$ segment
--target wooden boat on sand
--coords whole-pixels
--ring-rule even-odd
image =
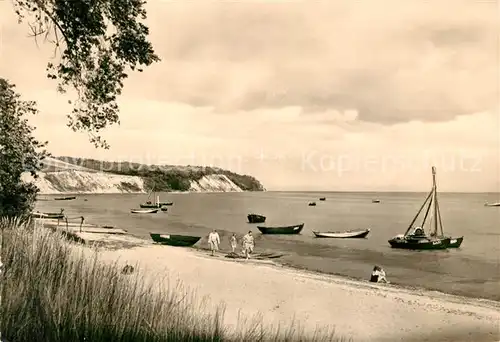
[[[266,219],[266,217],[262,215],[254,214],[249,214],[248,216],[247,214],[248,222],[251,223],[264,223]]]
[[[443,227],[437,195],[436,172],[436,168],[432,167],[433,184],[432,189],[410,224],[405,233],[397,235],[388,241],[392,248],[396,248],[416,250],[431,250],[453,248],[458,248],[462,243],[464,237],[453,238],[445,235],[443,231]],[[414,225],[424,208],[426,208],[424,217],[420,225],[415,227]],[[426,223],[430,223],[426,233]],[[431,215],[429,219],[429,214]]]
[[[38,212],[38,211],[33,213],[30,215],[34,218],[45,219],[64,219],[65,215],[62,212],[62,211],[58,213],[44,212]]]
[[[500,207],[500,202],[496,202],[498,203],[485,203],[484,206],[491,207]]]
[[[301,224],[289,226],[276,226],[272,227],[258,226],[257,227],[262,234],[299,234],[302,230],[304,226],[304,223],[301,223]]]
[[[157,213],[158,211],[158,209],[131,209],[131,213],[138,214],[150,214]]]
[[[371,229],[366,229],[364,230],[345,231],[343,232],[321,232],[313,231],[313,234],[318,238],[364,238],[369,234],[370,230]]]
[[[197,243],[202,237],[196,236],[176,235],[170,234],[150,233],[152,240],[157,243],[165,245],[183,247],[190,247]]]

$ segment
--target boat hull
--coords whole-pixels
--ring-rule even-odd
[[[253,214],[249,214],[247,217],[249,223],[264,223],[266,219],[266,217],[262,215]]]
[[[366,238],[370,231],[370,229],[366,229],[366,230],[357,231],[337,232],[317,232],[313,231],[313,234],[318,238]]]
[[[191,236],[177,235],[167,234],[149,233],[153,241],[160,244],[165,245],[180,247],[190,247],[197,243],[201,238],[197,236]]]
[[[500,203],[486,203],[485,206],[492,207],[500,207]]]
[[[257,227],[262,234],[288,234],[286,235],[293,234],[300,234],[304,226],[304,222],[302,224],[290,226],[278,227],[271,227],[257,226]]]
[[[151,208],[157,208],[161,207],[157,204],[140,204],[140,208],[148,209]]]
[[[450,237],[450,242],[447,248],[459,248],[463,242],[464,236],[463,236],[456,238]]]
[[[411,238],[393,238],[388,241],[392,248],[406,249],[411,250],[436,250],[447,249],[450,243],[450,238],[435,238],[431,239],[423,238],[419,239]]]
[[[138,214],[153,214],[158,212],[158,209],[154,209],[156,210],[131,210],[131,213]]]
[[[33,213],[30,215],[34,218],[45,219],[64,219],[64,214],[58,213],[47,213],[35,212],[37,213]]]
[[[159,205],[162,206],[172,206],[173,204],[173,202],[160,202]]]
[[[53,199],[56,200],[61,201],[64,200],[75,200],[76,198],[76,196],[69,196],[67,197],[57,197]]]

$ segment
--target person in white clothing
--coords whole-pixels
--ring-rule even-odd
[[[233,233],[230,239],[230,244],[232,249],[232,253],[236,253],[235,252],[237,246],[237,242],[236,235]]]
[[[384,270],[379,266],[375,266],[373,270],[371,275],[370,282],[379,282],[388,283],[390,282],[386,279],[386,275]]]
[[[214,255],[217,250],[218,252],[220,242],[220,238],[218,233],[215,229],[209,234],[208,239],[208,243],[209,243],[212,254],[212,256]]]
[[[249,231],[243,238],[243,247],[246,258],[247,259],[249,259],[250,254],[253,253],[254,245],[254,238],[251,231]]]

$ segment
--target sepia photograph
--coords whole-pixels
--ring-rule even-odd
[[[324,341],[339,342],[500,342],[500,7],[497,0],[64,0],[0,0],[0,342]]]

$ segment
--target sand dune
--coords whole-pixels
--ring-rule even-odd
[[[334,326],[339,335],[350,337],[357,341],[499,341],[500,303],[467,299],[434,292],[415,292],[389,285],[379,285],[278,267],[260,262],[230,261],[221,257],[212,257],[190,250],[160,246],[145,246],[132,249],[102,252],[102,259],[109,261],[117,260],[121,263],[139,264],[145,280],[159,283],[159,279],[164,275],[176,278],[197,292],[199,296],[210,296],[210,305],[215,305],[223,301],[226,305],[225,323],[233,328],[242,323],[240,314],[250,317],[260,313],[265,323],[287,325],[295,318],[305,330],[313,332],[319,326]]]

